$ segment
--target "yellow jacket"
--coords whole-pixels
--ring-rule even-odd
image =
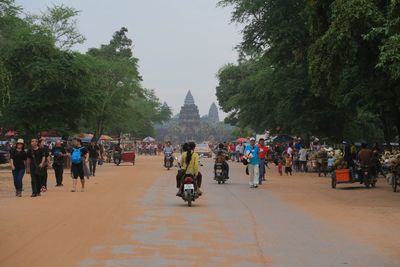
[[[196,176],[198,175],[199,163],[199,156],[197,153],[193,152],[191,160],[188,167],[186,165],[187,152],[183,152],[180,163],[183,170],[186,170],[186,173],[189,174]]]

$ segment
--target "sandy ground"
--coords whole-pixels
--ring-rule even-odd
[[[231,178],[228,184],[218,186],[212,179],[212,160],[202,160],[204,165],[201,169],[204,175],[204,195],[189,209],[182,200],[174,196],[176,192],[174,186],[176,169],[168,171],[161,166],[162,157],[139,157],[135,167],[129,164],[100,166],[96,176],[87,181],[86,192],[71,193],[71,180],[66,172],[64,186],[56,189],[52,170],[49,179],[49,191],[38,198],[30,198],[29,175],[24,178],[25,192],[22,198],[15,198],[10,174],[6,169],[0,172],[0,267],[39,266],[77,266],[81,267],[102,266],[281,266],[285,267],[302,266],[400,266],[400,193],[393,193],[383,180],[379,181],[377,188],[368,190],[356,185],[340,185],[335,190],[330,188],[330,179],[319,178],[314,174],[296,174],[291,177],[279,177],[273,167],[269,170],[267,183],[256,189],[249,189],[242,164],[231,163]]]

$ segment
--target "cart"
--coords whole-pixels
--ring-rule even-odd
[[[332,177],[332,181],[331,186],[332,188],[336,188],[337,184],[351,184],[359,182],[363,182],[364,184],[368,189],[371,185],[371,187],[375,187],[376,183],[376,179],[375,179],[371,177],[367,179],[368,178],[364,178],[361,174],[354,175],[357,177],[353,177],[349,169],[338,169],[333,172]]]
[[[134,166],[135,164],[135,158],[136,156],[135,151],[131,150],[133,151],[126,151],[122,152],[122,162],[131,162]]]

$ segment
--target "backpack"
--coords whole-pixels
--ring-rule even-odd
[[[73,148],[72,151],[73,149],[71,157],[72,163],[77,164],[81,163],[82,159],[80,158],[82,158],[81,153],[81,148]]]

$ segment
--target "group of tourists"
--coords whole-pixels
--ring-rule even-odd
[[[25,143],[23,139],[18,139],[15,146],[10,152],[10,163],[17,197],[21,197],[23,189],[23,180],[25,173],[31,175],[31,182],[32,192],[31,197],[37,197],[48,190],[48,169],[51,163],[56,179],[56,187],[63,187],[63,176],[66,160],[70,160],[71,168],[71,175],[73,179],[73,185],[71,191],[76,192],[79,177],[81,184],[81,191],[85,191],[85,177],[95,176],[97,162],[100,158],[100,148],[93,139],[91,143],[88,147],[83,146],[81,139],[75,138],[72,145],[67,151],[60,140],[57,140],[54,145],[46,145],[46,138],[31,138],[29,149],[25,149]],[[89,162],[89,168],[87,168],[86,162]]]

